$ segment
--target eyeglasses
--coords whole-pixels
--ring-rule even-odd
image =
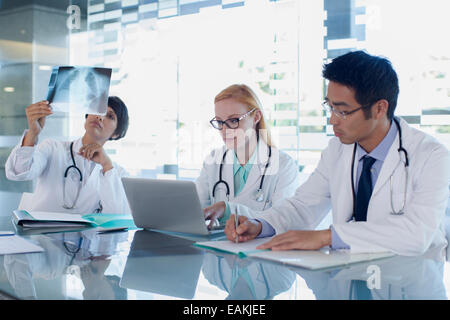
[[[347,116],[354,113],[359,110],[372,105],[372,104],[359,107],[359,108],[349,111],[340,111],[335,108],[329,104],[328,100],[326,100],[322,103],[322,107],[323,107],[325,111],[330,113],[332,112],[337,116],[342,119],[346,119]]]
[[[235,129],[239,127],[239,122],[250,114],[257,109],[255,108],[254,108],[243,115],[238,118],[230,118],[224,121],[215,119],[210,120],[210,124],[216,129],[218,130],[222,130],[224,124],[230,129]]]

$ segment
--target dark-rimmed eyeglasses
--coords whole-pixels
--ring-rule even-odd
[[[224,121],[213,118],[210,122],[210,123],[214,128],[218,130],[222,130],[224,124],[230,129],[235,129],[239,127],[239,122],[246,117],[256,110],[256,108],[254,108],[249,111],[241,116],[236,118],[230,118]]]
[[[356,112],[361,109],[365,108],[372,105],[372,104],[367,105],[363,106],[360,107],[350,111],[340,111],[330,105],[328,100],[324,100],[326,101],[322,102],[322,106],[326,112],[333,113],[338,117],[342,119],[346,119],[346,117]]]

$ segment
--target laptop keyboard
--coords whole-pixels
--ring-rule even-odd
[[[225,225],[216,225],[218,226],[213,226],[210,230],[214,231],[219,230],[223,230],[225,229]]]

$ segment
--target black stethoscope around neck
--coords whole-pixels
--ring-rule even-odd
[[[68,166],[65,171],[64,173],[63,190],[63,208],[67,209],[71,209],[75,208],[76,203],[79,197],[79,195],[83,179],[83,176],[80,169],[76,166],[76,163],[74,157],[73,150],[73,146],[74,142],[71,142],[70,147],[70,153],[72,161],[72,165]],[[79,176],[79,182],[76,195],[72,205],[68,205],[66,201],[66,187],[67,177],[70,170],[75,170]]]
[[[264,171],[261,177],[261,179],[259,187],[256,191],[254,195],[254,199],[258,202],[262,202],[264,199],[264,193],[262,189],[267,169],[269,166],[272,153],[272,149],[271,146],[268,146],[268,160],[265,165]],[[212,195],[214,199],[215,197],[216,188],[221,184],[224,184],[226,189],[226,193],[227,201],[229,201],[230,189],[228,183],[222,178],[223,166],[228,150],[229,149],[226,149],[223,155],[219,170],[219,179],[214,185],[212,191]]]
[[[391,174],[390,181],[390,187],[391,213],[393,215],[404,215],[404,209],[406,202],[406,194],[408,182],[408,176],[409,160],[407,152],[405,148],[403,148],[402,141],[402,133],[400,124],[397,118],[393,117],[393,120],[398,129],[399,141],[399,147],[397,151],[404,154],[405,181],[404,194],[403,204],[400,210],[396,211],[394,208],[392,193],[393,193],[393,182],[392,180],[393,178]],[[356,197],[354,177],[354,171],[355,159],[357,147],[357,143],[355,143],[354,146],[352,158],[351,175],[351,179],[353,202],[353,217],[355,217]]]

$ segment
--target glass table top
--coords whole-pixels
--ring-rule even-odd
[[[112,299],[126,300],[195,299],[215,300],[232,299],[267,299],[298,300],[325,299],[363,300],[372,299],[447,299],[450,291],[450,262],[445,260],[446,248],[432,248],[423,255],[415,257],[398,256],[331,269],[313,271],[302,268],[294,268],[271,262],[211,251],[193,246],[194,240],[152,231],[140,230],[100,234],[94,229],[77,232],[30,234],[18,232],[11,221],[11,216],[3,211],[0,215],[0,230],[13,230],[45,249],[42,253],[0,255],[0,292],[6,296],[22,299],[99,299],[103,300]]]

